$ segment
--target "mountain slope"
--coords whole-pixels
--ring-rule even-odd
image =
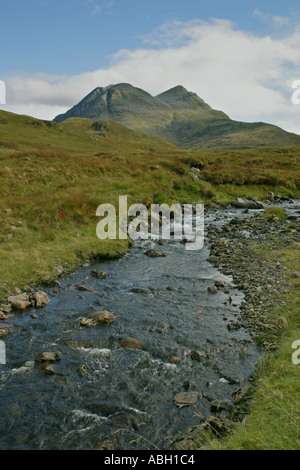
[[[188,149],[247,148],[272,147],[300,146],[300,136],[289,133],[273,125],[262,123],[245,123],[231,120],[225,113],[213,109],[194,93],[188,91],[182,86],[175,87],[155,97],[144,91],[129,84],[120,84],[96,89],[66,113],[58,116],[53,121],[60,123],[71,117],[89,118],[95,121],[108,119],[122,124],[134,130],[150,135],[155,135],[183,148]]]
[[[111,120],[96,121],[86,118],[71,118],[66,121],[59,124],[54,122],[41,120],[28,116],[23,116],[0,110],[0,155],[23,152],[37,152],[41,151],[56,152],[70,152],[73,154],[93,154],[99,151],[104,152],[108,152],[112,154],[120,152],[124,155],[136,153],[148,153],[151,148],[176,151],[180,151],[168,142],[157,137],[144,134],[136,131]]]

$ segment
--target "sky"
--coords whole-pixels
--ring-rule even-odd
[[[212,107],[223,111],[233,119],[249,122],[262,121],[275,124],[289,131],[300,134],[300,106],[292,102],[293,82],[300,79],[300,0],[64,0],[0,0],[0,79],[6,83],[6,104],[0,104],[0,109],[44,119],[52,119],[77,103],[96,87],[119,83],[130,83],[154,95],[158,94],[174,86],[181,85],[197,94]]]

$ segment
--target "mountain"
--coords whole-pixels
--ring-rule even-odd
[[[181,86],[175,87],[155,97],[143,90],[128,84],[117,84],[103,88],[99,87],[94,90],[81,101],[66,113],[56,117],[54,121],[59,123],[71,118],[88,118],[94,121],[103,120],[111,120],[119,123],[133,130],[162,138],[182,148],[197,150],[201,149],[283,147],[300,146],[300,136],[289,133],[276,126],[261,122],[253,123],[246,123],[232,120],[225,113],[213,109],[198,96]]]

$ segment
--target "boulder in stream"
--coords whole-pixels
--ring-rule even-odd
[[[143,347],[141,343],[133,338],[129,337],[121,340],[121,346],[126,349],[143,349]]]
[[[219,289],[215,286],[209,286],[208,289],[207,289],[210,294],[217,294],[218,290]]]
[[[39,291],[33,294],[33,299],[35,303],[35,307],[38,308],[42,308],[47,305],[50,301],[49,297],[48,296],[45,292]]]
[[[109,324],[115,321],[116,320],[114,315],[106,311],[101,311],[97,312],[94,312],[90,314],[87,318],[83,318],[81,321],[81,326],[92,327],[92,326],[96,326],[100,324]]]
[[[144,254],[149,257],[155,258],[160,257],[166,257],[168,253],[159,251],[158,250],[150,249],[151,250],[147,250]]]
[[[92,270],[91,273],[92,276],[97,278],[100,279],[105,279],[109,276],[108,275],[106,272],[98,270]]]
[[[14,296],[10,296],[8,299],[8,301],[11,305],[13,309],[20,310],[24,310],[29,307],[31,306],[31,302],[29,299],[29,298],[28,294],[25,293]]]
[[[191,359],[196,361],[200,362],[205,359],[207,359],[207,357],[206,353],[199,351],[192,351],[191,354]]]
[[[174,404],[179,407],[191,406],[195,405],[199,397],[199,393],[194,391],[190,392],[185,392],[176,394],[174,398]]]
[[[61,360],[61,353],[59,352],[42,352],[40,353],[36,353],[35,356],[35,361],[37,362],[41,362],[52,363],[57,362]]]

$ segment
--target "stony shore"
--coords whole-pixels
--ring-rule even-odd
[[[284,318],[270,320],[268,313],[280,306],[285,306],[284,294],[288,294],[288,281],[286,276],[287,268],[283,259],[269,259],[261,254],[287,247],[291,244],[300,241],[300,228],[299,221],[292,221],[288,219],[282,222],[275,216],[270,218],[252,217],[244,219],[234,219],[221,229],[210,227],[209,232],[211,243],[211,262],[220,268],[224,274],[231,275],[235,284],[244,293],[245,297],[241,309],[241,315],[238,321],[241,326],[246,326],[257,343],[266,350],[274,350],[282,332],[285,328]]]
[[[209,227],[208,234],[211,246],[210,262],[226,275],[231,275],[235,284],[245,296],[241,306],[241,313],[232,329],[247,328],[259,347],[266,352],[276,350],[279,342],[287,326],[287,322],[284,316],[273,315],[271,312],[288,310],[289,278],[300,278],[300,272],[290,272],[285,259],[280,258],[268,257],[269,252],[275,252],[300,242],[300,228],[299,219],[293,219],[280,220],[275,216],[268,218],[257,216],[243,219],[234,219],[221,228]],[[176,449],[197,448],[203,444],[208,443],[212,436],[221,437],[229,434],[234,428],[237,423],[243,421],[249,412],[249,406],[256,389],[254,385],[237,391],[237,396],[233,396],[233,401],[237,406],[228,413],[224,411],[217,416],[211,416],[200,425],[193,428],[183,435],[177,437],[173,444]],[[232,301],[229,295],[228,302]]]

